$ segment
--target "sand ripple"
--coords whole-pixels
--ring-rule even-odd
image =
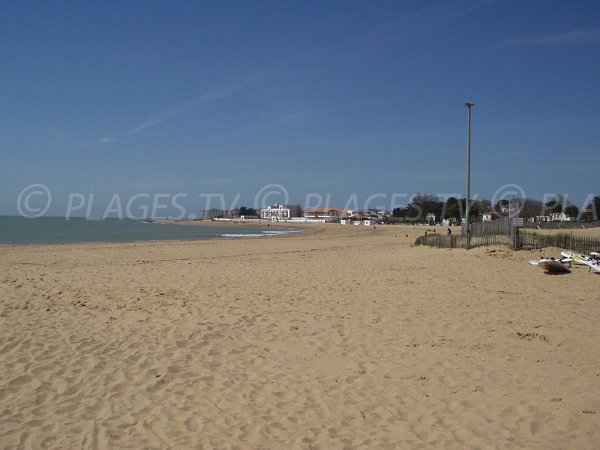
[[[265,241],[106,245],[6,248],[0,258],[0,448],[594,448],[600,440],[600,384],[598,279],[579,269],[567,277],[548,277],[526,264],[529,254],[448,251],[411,247],[412,235],[379,227],[376,231],[326,232]]]

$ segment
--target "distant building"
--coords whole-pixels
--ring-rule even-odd
[[[336,208],[327,208],[310,208],[304,211],[304,217],[307,219],[319,219],[327,221],[336,221],[342,218],[352,216],[356,211],[346,209]]]
[[[260,210],[260,215],[261,219],[264,219],[272,221],[289,220],[291,217],[291,213],[290,208],[280,204],[275,204],[277,205],[269,206]]]
[[[239,209],[229,210],[222,210],[214,208],[207,210],[203,210],[202,217],[203,220],[228,219],[234,219],[239,217]]]
[[[382,220],[378,216],[361,213],[355,213],[357,214],[340,219],[340,223],[343,225],[363,225],[367,226],[374,225],[380,222]]]
[[[340,223],[343,225],[365,225],[367,226],[374,225],[381,222],[383,219],[378,212],[373,210],[372,212],[351,211],[351,214],[347,215],[340,219]]]
[[[447,218],[442,220],[441,224],[443,225],[441,226],[454,226],[458,225],[458,220],[454,217],[450,217],[452,218]]]
[[[536,216],[535,218],[535,222],[539,223],[546,222],[567,222],[572,220],[571,217],[567,216],[566,214],[561,212],[562,213],[551,213],[550,215],[540,216]]]
[[[242,221],[259,221],[260,219],[260,217],[256,215],[240,215],[239,219]]]

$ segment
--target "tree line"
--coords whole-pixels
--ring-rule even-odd
[[[424,194],[419,193],[414,196],[406,207],[395,208],[392,212],[392,217],[407,221],[424,221],[429,214],[435,215],[435,220],[440,221],[444,219],[453,219],[457,222],[461,221],[466,212],[466,199],[453,197],[443,200],[434,195]],[[513,206],[518,209],[520,217],[528,218],[540,216],[546,216],[556,213],[564,213],[566,216],[588,221],[598,220],[598,211],[600,211],[600,195],[594,196],[585,209],[581,210],[577,205],[567,201],[566,196],[554,195],[552,199],[546,203],[532,199],[513,199]],[[483,213],[489,213],[493,211],[497,213],[508,210],[511,206],[511,200],[501,200],[492,205],[491,200],[483,200],[471,200],[470,204],[469,215],[471,221],[475,220]]]

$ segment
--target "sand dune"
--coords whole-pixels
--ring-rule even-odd
[[[0,448],[489,448],[596,448],[600,439],[600,295],[600,277],[578,267],[568,276],[548,276],[526,262],[540,254],[503,249],[443,250],[411,246],[423,228],[393,226],[359,227],[323,226],[315,233],[276,238],[202,242],[2,247],[0,257]]]

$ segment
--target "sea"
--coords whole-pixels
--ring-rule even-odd
[[[251,227],[230,225],[224,226],[201,226],[194,224],[182,224],[166,223],[159,221],[142,221],[111,219],[93,220],[82,218],[73,218],[43,217],[32,219],[17,217],[0,216],[0,244],[10,244],[14,245],[29,244],[54,244],[96,242],[125,242],[179,240],[206,240],[224,238],[230,239],[267,237],[298,232],[297,230],[281,227]]]

